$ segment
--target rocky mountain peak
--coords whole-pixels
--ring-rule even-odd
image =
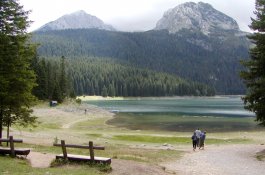
[[[182,29],[200,30],[203,33],[207,35],[217,30],[233,30],[240,31],[237,23],[234,19],[215,9],[209,4],[201,2],[197,3],[191,2],[187,2],[165,12],[162,18],[158,21],[156,25],[155,30],[160,30],[167,29],[171,33],[175,33]]]
[[[112,30],[110,31],[116,30],[110,25],[105,24],[102,20],[101,20],[95,16],[90,15],[85,12],[86,11],[81,10],[67,15],[65,15],[63,16],[54,21],[48,23],[38,29],[38,31],[56,30],[71,29],[72,29],[93,28],[107,30]]]

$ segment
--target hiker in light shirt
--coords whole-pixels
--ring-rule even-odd
[[[199,143],[201,132],[199,128],[196,130],[195,129],[195,133],[197,138],[197,147],[199,147]]]

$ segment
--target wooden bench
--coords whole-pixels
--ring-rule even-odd
[[[56,159],[63,159],[73,161],[81,161],[95,163],[111,164],[111,158],[99,157],[95,157],[94,154],[94,149],[97,150],[103,150],[106,148],[98,146],[93,146],[93,142],[91,141],[89,141],[89,145],[79,145],[65,144],[65,141],[63,140],[61,140],[61,144],[53,144],[54,146],[58,146],[62,147],[62,150],[63,154],[57,155],[56,154]],[[90,156],[78,155],[72,154],[68,154],[66,148],[66,147],[73,148],[78,148],[89,149]]]
[[[21,139],[13,139],[13,136],[10,136],[9,139],[4,139],[0,138],[0,142],[9,142],[10,147],[9,148],[7,147],[0,147],[0,154],[4,155],[8,154],[12,157],[15,157],[17,155],[22,155],[27,156],[30,152],[30,150],[29,149],[17,148],[14,147],[14,143],[21,143],[24,141]]]

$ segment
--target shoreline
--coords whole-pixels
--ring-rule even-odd
[[[222,108],[205,108],[209,103],[210,107],[213,104],[221,105],[226,105],[222,99],[226,99],[225,102],[235,101],[240,104],[238,101],[240,96],[226,96],[204,97],[143,97],[139,98],[131,97],[127,98],[115,97],[109,97],[105,98],[100,96],[82,96],[83,100],[82,104],[94,105],[112,114],[112,118],[107,119],[104,123],[109,126],[116,127],[125,128],[129,130],[143,130],[150,131],[157,130],[167,132],[187,132],[199,127],[215,133],[236,132],[246,129],[248,132],[261,130],[263,129],[257,126],[259,124],[254,122],[254,116],[248,116],[247,111],[239,111],[240,113],[230,109]],[[203,109],[213,111],[211,113],[196,111],[188,114],[182,111],[190,109],[189,104],[191,100],[191,107],[195,109],[192,105],[198,105],[202,104]],[[122,102],[116,104],[115,100],[121,101],[125,99],[125,105],[118,105]],[[160,116],[161,119],[155,118],[156,122],[151,121],[151,116]],[[146,123],[142,123],[137,121],[140,118],[139,113]],[[174,109],[164,108],[164,103]],[[148,103],[156,105],[154,106],[147,105],[143,110],[144,105]],[[183,104],[177,99],[186,99]],[[100,105],[102,100],[103,104],[107,109],[102,108]],[[162,112],[157,112],[156,107],[158,107]],[[215,125],[215,129],[209,125],[211,124]],[[161,109],[159,100],[161,100],[162,107]],[[229,123],[226,127],[221,124],[226,125],[227,121]],[[149,102],[153,100],[157,100],[157,102]],[[156,126],[160,122],[161,127]],[[226,98],[236,98],[235,100],[231,99],[232,100]],[[204,99],[206,99],[206,106],[204,103]],[[152,126],[148,121],[153,123],[153,128]],[[176,109],[173,105],[177,104]],[[113,102],[109,102],[109,100],[113,100]],[[95,101],[99,101],[99,105]],[[180,107],[184,105],[184,109]],[[132,124],[128,126],[128,122]],[[198,121],[198,125],[194,124]],[[219,115],[218,110],[221,111]],[[131,99],[134,102],[130,102]],[[127,102],[129,106],[126,106]],[[138,107],[140,111],[137,111]],[[173,128],[174,124],[176,128]],[[196,108],[201,109],[197,106]],[[91,104],[88,102],[91,101]],[[168,126],[168,129],[165,127]],[[132,116],[134,116],[135,120]],[[161,118],[165,118],[165,120]]]
[[[245,96],[243,95],[216,95],[214,96],[170,96],[152,97],[114,97],[92,96],[77,96],[76,99],[81,99],[83,101],[89,101],[106,100],[127,100],[134,99],[132,100],[139,99],[181,99],[198,98],[203,98],[215,99],[224,98],[237,98]]]

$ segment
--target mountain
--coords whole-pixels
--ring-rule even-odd
[[[207,35],[211,33],[214,33],[219,30],[224,30],[228,31],[231,30],[236,31],[240,31],[237,23],[234,19],[215,9],[209,4],[201,2],[197,3],[191,2],[187,2],[165,12],[162,18],[158,21],[156,25],[155,30],[159,30],[166,29],[171,33],[175,33],[181,30],[181,29],[198,30]]]
[[[69,29],[84,29],[93,28],[107,30],[114,31],[115,29],[110,25],[105,24],[103,21],[96,17],[88,14],[84,11],[78,11],[76,12],[71,14],[65,15],[54,21],[48,23],[38,29],[38,31],[60,30]]]
[[[245,94],[245,87],[238,74],[243,68],[239,60],[249,59],[249,48],[251,43],[247,38],[245,33],[239,30],[238,26],[234,20],[220,12],[212,8],[209,4],[201,3],[185,3],[169,11],[170,13],[176,9],[180,8],[190,17],[189,21],[195,20],[195,16],[199,16],[198,11],[203,8],[205,12],[203,19],[198,17],[196,19],[201,21],[202,25],[198,22],[192,22],[198,26],[188,25],[192,27],[183,27],[173,32],[166,28],[164,28],[143,32],[123,32],[92,29],[76,29],[66,30],[40,31],[33,33],[33,41],[42,45],[38,49],[39,56],[52,57],[60,57],[63,55],[70,59],[94,57],[103,57],[112,58],[120,64],[130,65],[135,67],[146,68],[156,71],[169,73],[185,79],[206,84],[214,88],[217,94]],[[183,19],[182,22],[175,26],[188,26]],[[175,21],[171,21],[173,27]],[[207,27],[198,28],[203,25]]]

